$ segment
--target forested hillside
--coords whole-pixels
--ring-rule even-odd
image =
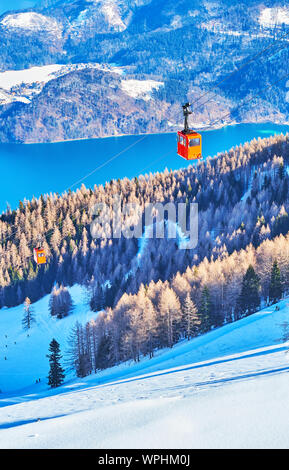
[[[56,141],[69,139],[90,138],[97,136],[109,136],[118,134],[155,132],[168,129],[167,122],[162,118],[166,112],[168,118],[173,115],[175,109],[168,109],[168,105],[161,101],[135,99],[127,94],[121,85],[126,81],[117,74],[88,68],[84,70],[72,72],[47,83],[40,94],[35,96],[30,105],[19,102],[12,104],[9,110],[6,105],[2,113],[0,108],[0,141],[4,142],[11,141],[11,131],[14,135],[13,140],[29,143],[39,141]]]
[[[255,140],[191,167],[181,170],[139,176],[133,180],[125,179],[111,182],[88,189],[84,188],[61,195],[48,195],[21,204],[16,211],[9,211],[2,215],[0,221],[1,250],[0,265],[1,305],[11,306],[21,303],[27,296],[33,301],[50,292],[55,281],[68,285],[79,283],[89,286],[91,293],[91,307],[96,310],[106,307],[114,307],[124,292],[136,294],[141,284],[169,280],[176,274],[197,265],[205,258],[221,259],[251,243],[256,248],[265,240],[288,232],[289,226],[288,212],[289,208],[287,167],[289,152],[289,136],[281,135],[264,139]],[[133,219],[127,215],[122,218],[122,230],[129,228],[132,222],[136,224],[143,213],[146,202],[185,202],[189,208],[189,202],[197,202],[199,206],[199,241],[195,250],[179,249],[179,239],[133,238],[110,238],[110,227],[115,194],[120,196],[122,205],[128,202],[138,203],[142,209],[142,214],[135,214]],[[49,263],[43,268],[36,267],[32,259],[32,248],[36,246],[39,235],[43,237]],[[94,221],[96,239],[91,238],[90,225],[94,217],[91,212],[94,204],[106,202],[108,208],[101,225]],[[105,231],[102,224],[105,220],[106,224]]]
[[[0,19],[0,71],[27,69],[34,66],[45,66],[49,64],[87,64],[88,69],[84,74],[71,71],[44,87],[37,72],[32,85],[20,84],[22,89],[2,88],[0,75],[0,139],[4,142],[42,142],[128,133],[168,131],[179,127],[182,119],[179,107],[182,102],[195,100],[211,89],[230,72],[243,68],[215,89],[195,106],[192,123],[202,126],[211,126],[218,117],[227,116],[225,121],[248,122],[272,121],[287,122],[289,117],[286,77],[270,90],[266,88],[288,74],[288,36],[289,15],[287,6],[277,0],[253,0],[241,3],[226,0],[210,2],[199,0],[193,3],[189,0],[168,1],[158,0],[129,1],[115,0],[101,0],[95,1],[72,0],[55,2],[44,2],[37,9],[5,14]],[[92,67],[95,63],[121,67],[126,80],[132,80],[130,89],[124,92],[121,81],[109,74],[101,83],[99,74],[93,73]],[[136,92],[137,88],[152,80],[161,84],[148,95]],[[128,100],[133,118],[126,120],[125,96]],[[30,87],[35,88],[40,95],[30,99]],[[76,127],[71,120],[72,110],[76,118]],[[255,59],[245,66],[249,57]],[[97,119],[100,114],[104,121]]]
[[[147,285],[141,285],[137,293],[133,295],[123,294],[114,309],[107,308],[97,315],[96,319],[83,325],[77,321],[70,337],[70,349],[69,353],[70,363],[78,376],[82,377],[128,360],[139,361],[142,356],[153,357],[156,350],[171,347],[179,341],[185,339],[189,340],[222,325],[238,320],[259,310],[262,303],[268,305],[279,301],[284,293],[288,293],[289,285],[289,234],[285,236],[281,235],[272,240],[266,240],[256,249],[251,244],[245,249],[210,261],[206,258],[199,265],[187,268],[183,274],[178,273],[168,281],[151,282]]]

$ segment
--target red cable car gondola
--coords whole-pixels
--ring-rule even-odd
[[[34,251],[34,260],[37,264],[38,265],[44,264],[46,263],[46,259],[45,250],[43,248],[39,247],[40,248],[34,248],[33,253]]]
[[[37,265],[41,265],[46,263],[46,254],[44,248],[41,246],[42,244],[41,236],[39,236],[38,239],[38,245],[37,247],[33,249],[34,260]]]
[[[183,158],[187,160],[193,160],[202,158],[202,137],[200,134],[189,128],[188,123],[188,116],[193,113],[187,109],[191,106],[190,103],[186,103],[186,104],[182,106],[183,110],[184,118],[184,128],[182,131],[178,131],[178,138],[177,153]]]

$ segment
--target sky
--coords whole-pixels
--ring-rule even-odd
[[[38,3],[37,0],[0,0],[0,14],[10,10],[22,9],[31,7]]]

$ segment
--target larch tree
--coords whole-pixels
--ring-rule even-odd
[[[30,329],[33,323],[35,323],[35,318],[33,308],[31,305],[31,301],[27,296],[24,302],[24,313],[22,321],[22,325],[25,330],[26,330]]]
[[[201,322],[196,305],[193,302],[189,293],[187,293],[184,303],[183,308],[184,326],[185,332],[185,336],[188,340],[197,335],[199,331]]]
[[[145,301],[144,316],[144,332],[146,343],[146,350],[148,353],[150,358],[152,358],[154,354],[154,350],[156,345],[157,333],[157,322],[156,311],[153,304],[151,300],[147,297]]]
[[[161,293],[159,304],[159,310],[161,321],[162,338],[160,338],[164,346],[172,347],[177,340],[177,327],[181,320],[182,315],[180,302],[174,291],[170,287],[165,287]]]
[[[212,310],[212,306],[210,294],[209,290],[207,285],[205,285],[202,292],[200,305],[199,310],[201,321],[201,328],[202,332],[205,332],[209,330],[212,323],[212,317],[211,319]]]
[[[90,374],[92,370],[92,334],[91,332],[92,328],[92,324],[88,322],[83,327],[80,322],[76,322],[71,332],[69,339],[69,348],[68,352],[69,364],[73,366],[75,370],[78,377],[84,377]]]
[[[123,346],[128,353],[128,357],[132,357],[135,362],[139,362],[142,349],[142,345],[144,337],[143,336],[143,331],[142,312],[138,305],[135,305],[130,308],[128,312],[129,322],[129,327],[127,328],[127,332],[124,337]]]

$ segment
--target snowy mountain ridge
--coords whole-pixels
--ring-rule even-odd
[[[60,33],[62,29],[60,24],[54,19],[35,12],[23,12],[21,13],[15,13],[6,15],[0,22],[5,28],[20,29],[31,31],[43,31],[56,33],[56,32]]]
[[[80,7],[79,13],[70,22],[67,31],[71,31],[91,27],[95,18],[98,18],[98,23],[100,27],[99,32],[108,32],[109,29],[116,32],[121,32],[125,30],[133,17],[136,9],[154,3],[153,0],[132,0],[128,1],[120,0],[92,0],[84,2],[78,2]],[[5,14],[0,22],[5,28],[20,29],[34,31],[65,31],[65,24],[49,16],[53,10],[54,5],[52,3],[48,10],[32,11],[25,11],[9,13]],[[271,28],[276,25],[289,24],[289,8],[286,6],[278,6],[270,7],[261,5],[258,12],[257,19],[258,23],[265,28]],[[202,18],[202,8],[197,9],[188,10],[187,17],[183,17],[180,10],[178,15],[173,11],[168,11],[167,15],[170,19],[169,24],[165,27],[175,29],[181,27],[192,19],[197,17]],[[208,12],[213,15],[217,14],[222,6],[219,2],[210,3],[215,8],[211,8],[209,2],[203,2]],[[68,4],[74,2],[63,2],[63,9]],[[58,1],[57,5],[58,9],[60,5]],[[205,27],[207,23],[201,24]],[[217,26],[217,22],[213,23]]]
[[[163,84],[145,92],[137,93],[134,87],[137,100],[150,101],[152,96],[159,113],[158,119],[149,115],[123,130],[123,104],[114,110],[115,129],[110,135],[128,134],[150,132],[153,127],[157,132],[168,131],[179,123],[174,108],[184,101],[193,102],[216,82],[227,74],[238,69],[245,60],[265,48],[273,56],[259,59],[233,76],[215,91],[214,100],[197,106],[194,115],[195,127],[208,126],[221,116],[239,112],[237,117],[232,115],[232,122],[288,122],[289,117],[287,92],[282,81],[274,88],[274,92],[262,92],[255,84],[260,75],[265,84],[276,82],[276,70],[281,70],[288,57],[286,32],[289,24],[289,8],[277,0],[271,0],[264,4],[259,0],[239,4],[225,0],[213,2],[198,0],[193,3],[188,0],[93,0],[63,0],[59,1],[44,1],[36,7],[24,10],[5,13],[0,18],[0,35],[3,46],[0,52],[0,72],[27,70],[37,67],[46,67],[57,64],[70,65],[72,75],[76,64],[109,64],[126,70],[128,79],[150,83],[157,82]],[[92,132],[88,131],[85,115],[99,115],[99,109],[104,109],[106,105],[103,98],[90,108],[93,99],[77,103],[75,110],[81,108],[77,129],[70,130],[74,123],[67,115],[68,108],[62,105],[68,95],[70,101],[78,101],[78,89],[87,89],[92,81],[87,74],[71,76],[71,85],[67,86],[66,75],[62,75],[47,95],[43,85],[8,98],[2,95],[0,103],[0,142],[43,142],[107,136],[100,126]],[[238,104],[257,93],[255,104],[238,109]],[[103,96],[110,93],[114,81],[112,77],[105,85],[106,89]],[[117,88],[113,102],[122,100],[122,88]],[[57,126],[54,114],[54,108],[58,108],[57,121],[64,122],[64,126]],[[48,129],[42,130],[46,122],[54,123]],[[133,108],[140,103],[131,103],[131,115]],[[28,104],[21,107],[17,101]],[[100,88],[96,78],[95,87]],[[132,97],[131,86],[128,95]],[[65,87],[65,96],[61,96]]]

